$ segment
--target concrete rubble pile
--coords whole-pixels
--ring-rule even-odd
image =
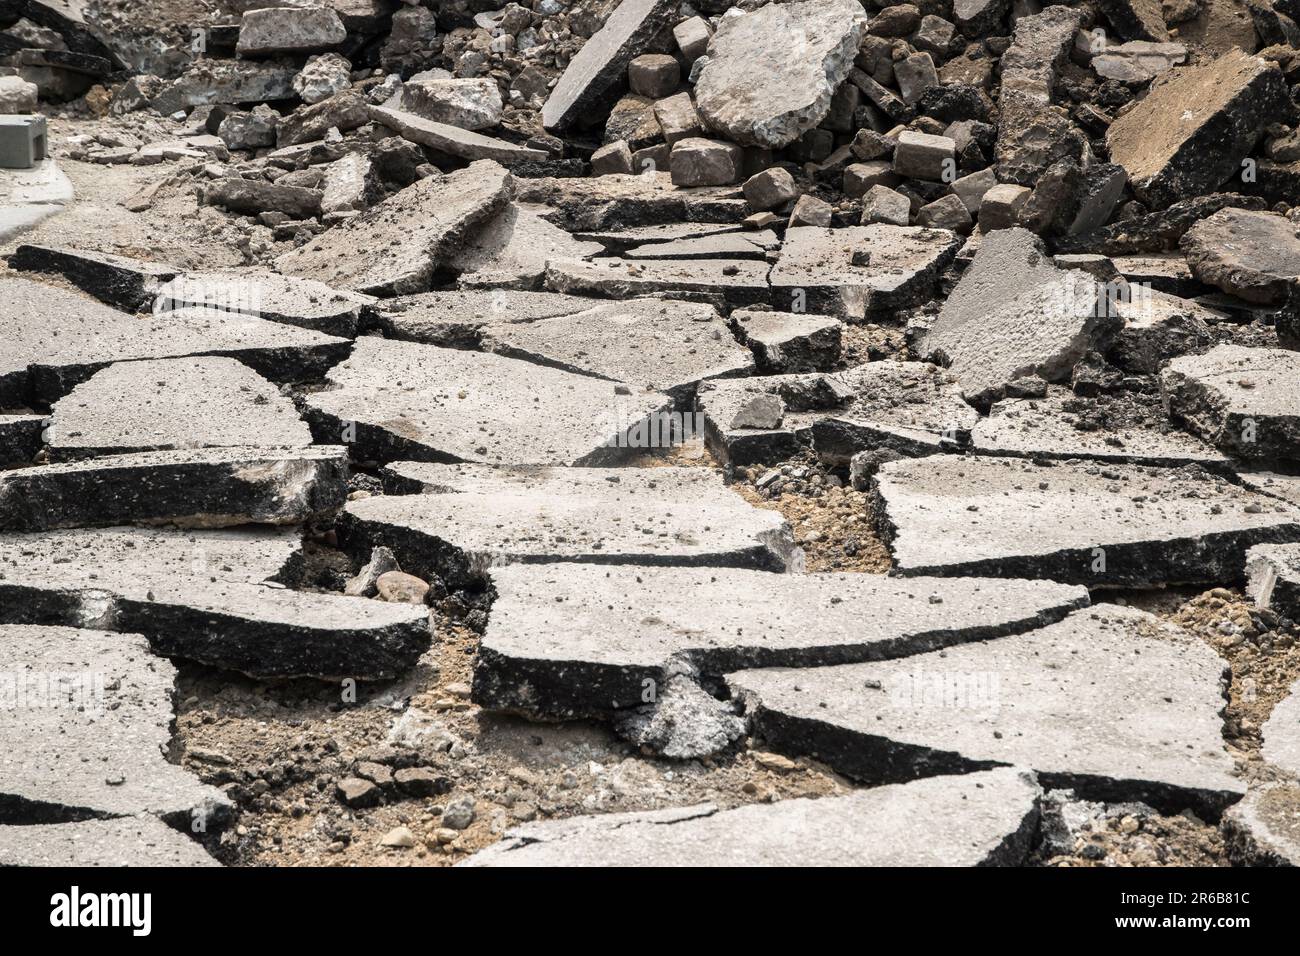
[[[1062,827],[1082,813],[1187,819],[1215,838],[1219,862],[1300,864],[1300,684],[1242,700],[1242,656],[1280,655],[1273,677],[1300,668],[1300,32],[1296,3],[1253,0],[1237,28],[1215,31],[1230,3],[820,0],[423,0],[216,4],[203,25],[78,2],[0,3],[0,525],[0,673],[62,673],[84,704],[0,724],[0,864],[241,864],[276,813],[317,820],[311,839],[339,854],[393,803],[438,807],[426,836],[391,828],[380,852],[476,865],[999,865],[1095,863],[1116,849]],[[256,789],[231,758],[206,756],[184,711],[232,693],[382,711],[384,740],[330,776],[289,775]],[[674,782],[651,800],[504,801],[489,826],[472,808],[504,792],[448,762],[494,760],[492,735],[515,718],[598,734],[627,766]],[[829,789],[706,794],[682,789],[673,769],[760,765],[772,773],[825,773]],[[435,731],[415,703],[451,681],[458,688]],[[204,238],[192,252],[166,237],[179,217]],[[1237,615],[1198,630],[1196,611],[1211,601]],[[24,160],[37,128],[48,156]]]

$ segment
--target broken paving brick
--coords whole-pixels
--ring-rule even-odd
[[[175,277],[177,269],[173,267],[109,254],[38,245],[20,244],[8,260],[9,269],[19,272],[33,272],[61,276],[88,294],[108,305],[133,313],[143,310],[152,303],[157,288]]]
[[[1177,627],[1136,609],[1107,605],[1074,612],[1064,620],[1030,632],[894,660],[808,669],[749,670],[727,675],[730,692],[744,701],[755,733],[773,749],[790,755],[813,754],[847,777],[875,784],[1010,766],[1033,769],[1046,789],[1073,789],[1081,798],[1110,801],[1139,800],[1172,814],[1189,808],[1213,820],[1245,792],[1221,737],[1227,667],[1210,646]]]
[[[542,218],[533,207],[511,203],[464,242],[447,261],[447,268],[458,272],[457,285],[462,288],[520,289],[526,290],[539,288],[545,275],[548,260],[565,258],[581,258],[603,254],[604,248],[600,243],[579,241],[563,230]]]
[[[202,308],[248,315],[345,338],[355,338],[363,310],[375,302],[373,297],[352,292],[339,291],[316,281],[283,276],[260,269],[222,272],[183,272],[155,289],[152,301],[155,314],[186,308]]]
[[[7,624],[0,625],[0,672],[16,675],[15,690],[25,703],[23,720],[0,723],[0,802],[6,805],[5,821],[32,824],[152,814],[187,830],[194,820],[215,827],[231,816],[232,806],[225,794],[163,758],[171,741],[176,670],[169,662],[153,657],[144,638],[136,634],[110,633],[94,629]]]
[[[347,549],[367,556],[375,546],[389,547],[404,570],[430,580],[436,575],[456,588],[480,581],[494,568],[510,563],[590,562],[616,564],[743,567],[782,572],[799,561],[788,525],[778,513],[754,507],[724,485],[719,475],[700,468],[606,470],[599,468],[495,469],[485,466],[402,463],[389,468],[407,486],[414,481],[422,493],[380,496],[349,502],[340,520]]]
[[[383,300],[376,308],[376,322],[388,338],[454,348],[478,349],[481,345],[482,330],[485,326],[508,322],[525,322],[573,314],[607,304],[607,300],[589,297],[568,296],[556,293],[520,290],[465,289],[422,293]]]
[[[1049,579],[1098,587],[1143,587],[1242,580],[1247,548],[1259,543],[1300,541],[1300,510],[1195,468],[1165,469],[1078,460],[1037,464],[1024,459],[944,455],[886,463],[874,478],[881,526],[895,559],[895,573],[911,575],[985,575]]]
[[[1199,355],[1184,356],[1171,360],[1160,375],[1161,392],[1170,415],[1197,435],[1226,452],[1245,459],[1291,461],[1300,456],[1300,392],[1295,385],[1300,374],[1300,352],[1284,349],[1250,347],[1226,344]]]
[[[771,271],[772,301],[778,308],[843,316],[848,321],[862,321],[924,302],[935,293],[940,273],[953,261],[963,239],[950,231],[916,227],[875,224],[841,229],[798,227],[787,230],[780,256]]]
[[[1225,208],[1193,225],[1180,239],[1180,247],[1191,271],[1200,281],[1252,303],[1281,305],[1300,284],[1300,240],[1297,236],[1297,223],[1274,213]]]
[[[0,472],[0,530],[36,531],[54,528],[105,526],[138,522],[213,527],[255,523],[279,524],[296,523],[340,507],[347,495],[347,456],[342,447],[317,446],[282,450],[241,447],[172,450],[128,454]]]
[[[499,213],[509,200],[512,181],[508,172],[495,162],[481,161],[443,177],[430,177],[405,188],[365,212],[330,229],[303,246],[279,256],[275,267],[283,274],[296,278],[313,279],[338,289],[375,294],[395,295],[427,291],[435,269],[459,250],[470,231]]]
[[[506,831],[502,841],[475,854],[459,865],[468,867],[593,866],[1009,866],[1021,864],[1027,856],[1039,818],[1039,787],[1030,774],[1001,769],[815,798],[796,798],[723,810],[711,804],[681,808],[612,813],[527,824]]]
[[[0,826],[0,867],[215,867],[220,865],[197,840],[149,815],[142,815],[23,826]]]
[[[638,260],[603,257],[590,260],[561,259],[548,262],[546,288],[566,294],[591,295],[620,299],[662,293],[680,297],[693,294],[712,297],[737,307],[768,303],[771,291],[768,285],[769,264],[744,259]]]
[[[252,317],[200,309],[181,309],[161,316],[133,317],[76,294],[22,279],[0,280],[0,407],[21,407],[33,401],[52,402],[103,367],[119,361],[201,355],[223,355],[238,359],[265,377],[278,382],[297,381],[319,375],[348,354],[349,341]]]
[[[523,564],[491,571],[496,596],[475,669],[473,700],[483,707],[545,719],[609,716],[644,703],[646,686],[662,688],[674,673],[691,673],[707,679],[747,667],[812,667],[917,654],[958,643],[1021,632],[1055,622],[1089,602],[1084,588],[1043,581],[1012,581],[973,578],[905,579],[847,573],[770,575],[760,571],[711,568],[654,568],[584,564],[540,566]]]
[[[310,429],[299,418],[291,400],[281,394],[275,386],[238,361],[222,357],[193,357],[116,363],[96,373],[54,404],[45,437],[51,462],[135,452],[219,447],[302,448],[312,444]]]
[[[622,302],[606,303],[584,311],[527,322],[490,323],[481,328],[482,346],[487,351],[580,374],[590,375],[684,398],[692,393],[702,380],[752,373],[755,361],[749,351],[735,341],[726,323],[710,305],[659,299],[632,299]]]
[[[490,354],[362,336],[349,359],[328,372],[327,382],[336,387],[305,396],[306,415],[318,437],[347,441],[356,460],[413,460],[499,464],[548,464],[581,465],[611,463],[627,456],[630,448],[621,437],[651,416],[671,410],[672,398],[657,392],[637,392],[623,385]]]

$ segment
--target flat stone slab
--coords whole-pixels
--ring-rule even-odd
[[[746,14],[723,19],[708,45],[707,58],[694,89],[701,118],[713,130],[740,144],[775,149],[785,147],[822,122],[830,110],[833,95],[849,74],[868,23],[864,9],[853,0],[808,0],[767,6]]]
[[[667,172],[637,174],[615,174],[581,178],[557,177],[517,180],[515,200],[550,207],[555,211],[547,215],[551,221],[583,238],[585,233],[604,230],[625,230],[640,227],[695,222],[699,223],[737,225],[752,212],[739,187],[704,187],[684,188],[675,186]]]
[[[1051,579],[1097,587],[1147,587],[1186,583],[1220,583],[1242,580],[1246,549],[1257,543],[1300,541],[1300,510],[1194,469],[1161,469],[1081,461],[1037,464],[1014,458],[938,456],[887,463],[875,477],[882,524],[894,556],[896,573],[911,575],[985,575]]]
[[[506,166],[524,162],[540,162],[549,158],[549,154],[542,150],[514,144],[502,139],[423,117],[413,113],[381,106],[370,106],[369,113],[371,119],[393,130],[407,140],[450,156],[470,161],[492,161]]]
[[[374,303],[373,297],[356,293],[339,291],[314,280],[292,278],[261,270],[248,270],[236,272],[186,272],[156,288],[152,307],[158,312],[197,307],[256,316],[268,320],[348,338],[355,338],[362,310]]]
[[[775,234],[769,230],[754,231],[734,231],[662,241],[648,242],[628,249],[621,254],[627,259],[743,259],[766,260],[769,252],[779,246],[779,241]]]
[[[733,695],[744,700],[753,731],[769,746],[788,754],[815,754],[845,776],[871,783],[891,783],[925,776],[1016,766],[1034,770],[1045,789],[1072,789],[1083,799],[1110,801],[1139,800],[1170,813],[1190,808],[1213,819],[1246,791],[1222,742],[1222,716],[1227,666],[1207,644],[1145,612],[1115,605],[1077,611],[1062,621],[1032,632],[901,659],[812,669],[746,670],[726,677]]]
[[[133,866],[180,867],[216,867],[220,865],[198,842],[150,815],[41,825],[17,826],[0,826],[0,867],[129,867]]]
[[[492,323],[481,328],[482,348],[506,356],[682,397],[691,392],[702,380],[750,374],[755,365],[752,353],[734,340],[724,319],[709,305],[658,299],[636,299],[606,304],[581,312],[526,322]]]
[[[501,842],[479,852],[460,865],[469,867],[596,866],[1018,866],[1026,858],[1039,817],[1039,789],[1032,776],[1013,770],[1000,770],[920,781],[816,799],[799,798],[722,810],[711,804],[675,809],[604,814],[531,824],[508,830]]]
[[[188,828],[192,819],[228,816],[232,806],[225,794],[164,759],[172,734],[175,667],[151,654],[147,642],[140,635],[109,633],[93,629],[0,624],[0,671],[13,677],[10,688],[23,719],[7,721],[0,731],[0,798],[6,822],[49,823],[100,817],[125,817],[148,813]]]
[[[8,260],[9,269],[16,271],[60,275],[83,291],[108,305],[134,313],[151,303],[158,287],[175,277],[177,270],[169,265],[141,261],[122,256],[57,247],[24,244],[18,246]]]
[[[619,254],[632,247],[661,245],[696,239],[719,238],[725,235],[742,232],[743,227],[739,224],[721,224],[702,222],[684,222],[626,228],[594,229],[580,229],[573,231],[576,239],[600,242],[612,253]]]
[[[1291,686],[1286,698],[1277,703],[1262,729],[1263,741],[1260,753],[1267,762],[1293,776],[1300,776],[1300,680]]]
[[[989,416],[979,421],[971,430],[971,451],[984,455],[1055,459],[1091,459],[1096,461],[1174,467],[1192,463],[1227,473],[1231,469],[1231,460],[1202,441],[1161,421],[1162,429],[1142,420],[1127,422],[1118,414],[1111,418],[1104,410],[1118,406],[1101,396],[1082,398],[1063,388],[1051,387],[1044,399],[1005,399],[992,405]]]
[[[646,49],[658,34],[670,24],[676,12],[675,6],[667,0],[624,0],[613,11],[600,29],[586,41],[570,61],[546,100],[542,110],[542,125],[548,129],[563,129],[577,125],[591,125],[603,114],[617,96],[629,63]]]
[[[1052,382],[1068,379],[1075,364],[1090,350],[1103,351],[1122,325],[1122,320],[1107,304],[1094,278],[1078,270],[1059,270],[1046,255],[1039,239],[1019,227],[995,230],[984,237],[972,261],[946,301],[920,347],[923,353],[950,367],[972,403],[985,406],[1003,395],[1007,386],[1015,379],[1033,374]]]
[[[1161,375],[1161,392],[1170,415],[1195,433],[1225,451],[1242,458],[1257,460],[1294,460],[1300,456],[1300,354],[1288,349],[1244,347],[1225,343],[1202,355],[1183,356],[1169,361]]]
[[[431,176],[405,188],[378,205],[323,232],[312,241],[277,258],[275,267],[284,275],[318,281],[334,288],[379,295],[397,295],[427,291],[436,268],[456,253],[472,230],[499,213],[509,200],[512,180],[508,172],[496,162],[482,161],[442,177]]]
[[[295,381],[318,376],[346,355],[350,345],[346,340],[253,317],[199,309],[182,309],[161,316],[133,317],[76,294],[22,279],[0,279],[0,407],[24,406],[34,399],[50,403],[107,365],[120,361],[202,355],[221,355],[236,358],[265,377],[278,382]]]
[[[1110,125],[1105,138],[1113,161],[1124,167],[1134,192],[1151,207],[1162,208],[1181,200],[1208,193],[1241,171],[1241,160],[1251,153],[1268,119],[1286,108],[1287,87],[1278,66],[1236,48],[1214,60],[1175,70],[1154,81],[1145,97]]]
[[[512,203],[469,238],[448,261],[448,267],[458,272],[457,284],[462,288],[515,289],[536,289],[542,284],[548,261],[553,259],[580,258],[603,254],[604,248],[600,243],[580,241],[540,216],[536,208]]]
[[[1300,240],[1296,236],[1297,224],[1275,213],[1225,208],[1193,225],[1180,239],[1180,247],[1192,272],[1199,280],[1252,303],[1279,304],[1286,301],[1290,292],[1300,281]]]
[[[1300,866],[1300,786],[1283,782],[1251,789],[1241,801],[1227,810],[1222,819],[1227,853],[1235,864],[1251,866]]]
[[[589,260],[562,259],[548,263],[545,286],[553,291],[574,295],[588,295],[619,299],[658,294],[684,295],[693,294],[711,296],[734,305],[744,306],[766,303],[770,296],[767,263],[740,259],[706,259],[688,260],[654,259],[631,260],[609,257],[600,257]]]
[[[525,322],[577,313],[606,304],[606,300],[589,297],[568,296],[549,292],[466,289],[423,293],[384,300],[376,313],[379,325],[388,338],[448,347],[477,349],[481,347],[482,329],[486,326],[509,322]]]
[[[700,468],[628,469],[572,468],[498,469],[482,466],[400,463],[390,468],[403,488],[417,487],[424,493],[378,496],[350,502],[343,513],[348,548],[366,556],[376,545],[390,547],[404,571],[425,577],[434,574],[454,582],[482,580],[495,567],[516,563],[575,562],[653,566],[745,567],[782,572],[799,561],[787,523],[777,512],[755,508],[727,488],[715,471]]]
[[[243,447],[154,451],[40,466],[0,473],[0,531],[37,531],[58,528],[106,526],[138,522],[200,527],[218,527],[252,523],[283,524],[297,523],[340,507],[347,495],[347,453],[341,446],[315,446],[284,451]]]
[[[1300,617],[1300,545],[1258,545],[1248,550],[1246,569],[1247,582],[1246,593],[1258,607],[1267,608],[1294,619]]]
[[[42,433],[45,420],[43,416],[19,414],[15,415],[0,414],[0,467],[29,463],[42,447]]]
[[[312,444],[310,429],[299,418],[292,400],[282,395],[277,387],[235,359],[220,357],[195,357],[118,363],[102,369],[55,404],[46,436],[51,461],[65,461],[89,457],[147,451],[244,446],[267,448],[303,448]]]
[[[964,240],[948,230],[881,224],[872,225],[834,229],[805,226],[787,230],[779,258],[770,274],[774,304],[781,308],[790,308],[801,295],[803,311],[843,316],[852,321],[923,303],[937,291],[938,274],[952,262]]]
[[[482,706],[542,718],[606,717],[644,703],[647,683],[662,689],[675,672],[712,677],[746,667],[811,667],[909,655],[972,640],[982,640],[1044,626],[1089,603],[1084,588],[1047,582],[962,578],[903,579],[848,573],[774,575],[752,570],[523,564],[491,571],[495,599],[475,670],[473,699]]]
[[[347,428],[354,458],[374,460],[414,459],[427,461],[505,464],[583,465],[610,462],[626,456],[627,444],[620,437],[652,415],[671,409],[672,399],[661,393],[634,392],[630,387],[491,354],[365,337],[359,339],[350,359],[330,371],[327,381],[338,387],[306,396],[308,414],[327,435],[342,435]]]

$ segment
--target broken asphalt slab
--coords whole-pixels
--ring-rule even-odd
[[[349,359],[329,372],[326,381],[335,387],[305,397],[306,414],[318,439],[348,442],[355,460],[414,460],[500,464],[603,464],[628,456],[629,447],[623,436],[651,416],[671,410],[672,398],[657,392],[637,392],[624,385],[494,355],[363,336]]]
[[[479,852],[460,865],[468,867],[753,866],[1013,866],[1024,862],[1038,824],[1040,791],[1032,776],[1015,770],[996,770],[816,798],[797,798],[724,810],[710,804],[681,808],[605,814],[529,824],[508,830],[500,843]]]
[[[633,260],[609,257],[601,257],[588,260],[562,259],[548,262],[545,288],[559,293],[620,299],[659,294],[706,297],[719,302],[741,307],[768,303],[771,292],[768,283],[768,263],[744,259],[643,259]]]
[[[161,317],[166,312],[179,309],[200,308],[243,314],[344,338],[355,338],[363,311],[376,302],[373,297],[351,292],[341,292],[314,280],[292,278],[261,270],[245,270],[237,272],[185,272],[158,286],[151,300],[153,311]]]
[[[1247,578],[1246,593],[1257,607],[1266,608],[1293,619],[1300,618],[1300,545],[1290,544],[1286,545],[1257,545],[1247,552],[1246,574]]]
[[[479,161],[491,161],[508,166],[519,163],[544,161],[551,157],[545,151],[515,144],[501,139],[448,124],[434,121],[412,113],[380,106],[373,106],[368,110],[371,119],[393,130],[409,141],[447,155],[472,162]]]
[[[658,568],[575,564],[500,568],[491,571],[496,596],[475,668],[473,700],[484,707],[546,720],[609,716],[644,703],[646,687],[664,688],[672,675],[685,672],[709,680],[736,669],[774,666],[813,667],[918,654],[963,642],[1017,633],[1052,623],[1089,603],[1085,589],[1051,582],[960,578],[901,579],[848,573],[770,575],[760,571],[715,568]]]
[[[15,465],[30,463],[42,446],[42,434],[45,420],[43,416],[20,414],[16,415],[0,414],[0,467],[9,467]]]
[[[62,276],[83,291],[108,305],[133,313],[143,310],[152,303],[158,287],[174,278],[178,272],[174,267],[109,254],[45,246],[22,244],[7,259],[9,269],[19,272],[33,272]]]
[[[1259,543],[1300,541],[1300,510],[1195,468],[1163,469],[1083,461],[1033,462],[1023,459],[945,455],[887,463],[874,477],[881,527],[895,559],[895,573],[909,575],[985,575],[1049,579],[1095,587],[1149,587],[1185,583],[1218,583],[1243,579],[1246,549]]]
[[[1292,290],[1300,285],[1300,240],[1297,236],[1297,224],[1286,218],[1272,213],[1231,208],[1225,208],[1195,224],[1181,238],[1180,247],[1193,274],[1199,280],[1252,303],[1265,304],[1284,304]]]
[[[1286,781],[1252,787],[1245,797],[1226,812],[1222,822],[1227,853],[1234,864],[1252,866],[1300,866],[1300,837],[1297,833],[1296,822],[1300,817],[1300,787]]]
[[[347,496],[347,450],[334,445],[282,450],[235,447],[142,452],[0,472],[0,530],[28,531],[136,523],[162,523],[198,527],[218,527],[252,523],[286,524],[300,522],[340,507]]]
[[[707,187],[681,188],[673,184],[669,172],[637,174],[612,174],[589,178],[548,177],[516,180],[516,201],[550,207],[549,220],[582,238],[585,233],[691,222],[719,225],[737,225],[752,212],[738,187]]]
[[[1031,632],[900,659],[822,668],[749,670],[727,675],[730,692],[744,701],[753,732],[770,747],[789,755],[814,754],[847,777],[875,784],[1010,766],[1033,769],[1046,789],[1070,788],[1086,800],[1139,800],[1170,813],[1190,808],[1212,820],[1245,793],[1245,784],[1236,777],[1221,734],[1227,666],[1211,647],[1184,631],[1140,610],[1107,605],[1074,612],[1062,621]]]
[[[348,550],[362,556],[381,545],[390,548],[404,571],[428,578],[437,575],[457,587],[484,579],[496,567],[514,563],[574,562],[655,566],[737,567],[776,571],[797,567],[801,559],[784,518],[773,511],[755,508],[723,484],[721,477],[703,468],[643,469],[564,468],[496,469],[492,467],[401,462],[388,468],[398,489],[418,488],[420,493],[377,496],[349,502],[341,518],[341,536]]]
[[[608,304],[604,299],[561,295],[557,293],[514,290],[465,289],[431,292],[383,300],[377,308],[376,320],[387,338],[453,348],[480,349],[483,327],[510,322],[525,322],[574,314]]]
[[[197,841],[151,816],[141,816],[22,826],[0,826],[0,867],[214,867],[220,865]]]

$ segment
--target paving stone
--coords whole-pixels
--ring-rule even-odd
[[[514,144],[502,139],[425,118],[415,114],[380,106],[371,106],[369,110],[371,119],[395,131],[409,141],[445,154],[472,162],[479,161],[492,161],[506,165],[546,160],[550,155],[541,150]]]
[[[383,300],[376,314],[377,321],[388,338],[456,348],[481,348],[481,330],[487,325],[508,322],[528,322],[543,318],[573,314],[606,304],[606,300],[587,297],[568,296],[550,292],[470,289],[432,292]]]
[[[0,414],[0,468],[30,463],[41,448],[43,443],[42,435],[45,420],[43,416],[37,415],[18,414],[14,415]]]
[[[337,13],[327,6],[306,6],[297,5],[247,10],[241,18],[237,51],[240,55],[253,56],[281,53],[315,52],[330,49],[342,43],[347,37],[347,32]]]
[[[9,867],[215,867],[220,865],[197,841],[151,816],[139,816],[27,826],[0,826],[0,866]]]
[[[969,233],[973,227],[972,217],[963,200],[955,194],[950,194],[923,206],[916,214],[917,226],[929,228],[944,229],[960,233]]]
[[[1169,414],[1195,433],[1225,451],[1245,459],[1294,460],[1300,456],[1300,391],[1295,387],[1300,370],[1300,353],[1285,349],[1253,348],[1225,343],[1202,355],[1183,356],[1169,361],[1161,375],[1161,389]]]
[[[1047,257],[1039,240],[1025,229],[1011,228],[988,233],[925,337],[921,351],[947,365],[961,383],[969,402],[984,405],[1002,395],[1010,382],[1031,373],[1052,382],[1067,379],[1075,364],[1089,351],[1104,351],[1123,323],[1099,293],[1097,281],[1074,270],[1058,270]]]
[[[1297,224],[1286,218],[1272,213],[1225,208],[1193,225],[1183,236],[1179,244],[1190,269],[1197,279],[1252,303],[1280,304],[1285,302],[1292,289],[1300,287],[1300,240],[1297,236]]]
[[[863,226],[877,223],[900,226],[907,226],[911,218],[911,203],[907,197],[884,185],[873,185],[863,194],[861,220]]]
[[[289,524],[299,522],[339,507],[346,496],[346,454],[343,448],[321,447],[279,450],[241,447],[144,452],[91,460],[46,465],[0,473],[0,530],[31,531],[62,527],[99,526],[137,522],[164,522],[184,526],[217,527],[251,523]]]
[[[347,354],[348,341],[251,317],[191,308],[138,319],[63,290],[21,279],[0,280],[0,401],[0,407],[20,407],[35,399],[50,403],[105,366],[117,361],[201,355],[221,355],[237,358],[263,376],[279,382],[300,380],[316,376]]]
[[[550,93],[542,109],[542,124],[546,129],[561,130],[574,126],[589,125],[606,112],[617,94],[630,62],[644,51],[661,31],[669,25],[676,11],[675,5],[665,0],[625,0],[614,10],[599,31],[590,37],[569,63]]]
[[[1255,147],[1263,124],[1286,110],[1286,87],[1277,65],[1235,49],[1213,61],[1177,70],[1154,82],[1146,97],[1111,124],[1105,138],[1113,161],[1126,169],[1134,192],[1150,206],[1161,207],[1212,191],[1241,171],[1241,162]]]
[[[653,112],[664,141],[671,147],[683,139],[703,137],[704,126],[689,92],[683,92],[655,102]]]
[[[682,21],[673,28],[673,33],[682,57],[691,65],[705,53],[713,30],[702,16],[694,16]]]
[[[1063,388],[1050,387],[1045,398],[1000,400],[992,405],[989,416],[979,421],[971,430],[971,449],[978,454],[1046,459],[1078,459],[1172,467],[1194,464],[1226,473],[1231,471],[1231,460],[1205,443],[1166,424],[1162,430],[1140,422],[1129,423],[1117,416],[1114,420],[1103,416],[1108,403],[1100,397],[1080,398]]]
[[[499,124],[503,108],[503,102],[496,80],[484,77],[474,78],[448,77],[418,74],[403,83],[400,102],[402,110],[435,122],[473,131],[491,128]]]
[[[217,826],[232,814],[229,798],[163,758],[172,737],[175,668],[167,662],[153,657],[144,638],[135,634],[114,634],[92,629],[0,624],[0,670],[14,677],[9,690],[23,719],[5,721],[0,752],[0,798],[6,805],[6,822],[32,824],[151,814],[188,829],[193,819]]]
[[[352,454],[359,460],[407,459],[496,464],[598,465],[626,457],[627,448],[618,446],[619,436],[654,414],[670,409],[672,399],[659,393],[620,394],[627,386],[489,354],[363,336],[348,360],[330,371],[326,381],[337,387],[306,396],[305,404],[309,421],[324,434],[352,438]]]
[[[730,318],[742,342],[750,347],[765,374],[788,374],[828,370],[840,360],[843,323],[832,316],[787,313],[783,312],[736,310]]]
[[[1243,799],[1224,814],[1223,823],[1226,851],[1236,865],[1300,866],[1300,841],[1296,833],[1296,820],[1300,813],[1300,787],[1290,783],[1280,782],[1251,788]]]
[[[548,260],[594,256],[604,252],[604,247],[598,243],[581,241],[541,217],[535,208],[510,202],[504,209],[464,241],[448,260],[447,267],[459,272],[457,283],[461,288],[534,289],[542,284]]]
[[[9,269],[19,272],[34,272],[62,276],[74,285],[104,303],[133,313],[142,310],[152,301],[158,286],[171,280],[178,271],[173,267],[114,255],[45,246],[20,244],[8,260]]]
[[[893,158],[892,171],[900,176],[940,182],[949,170],[955,174],[955,142],[951,138],[906,130],[899,135]]]
[[[481,161],[443,177],[430,177],[405,188],[375,207],[330,229],[308,243],[277,258],[275,267],[287,276],[318,281],[334,288],[366,293],[395,295],[427,291],[435,269],[456,253],[472,230],[500,213],[507,205],[513,182],[508,172],[495,162]]]
[[[585,311],[528,322],[507,322],[484,325],[481,332],[483,349],[570,372],[626,383],[642,389],[667,393],[676,398],[688,397],[702,380],[748,374],[754,370],[754,357],[732,337],[725,321],[708,305],[657,299],[637,299],[605,304]]]
[[[894,63],[895,79],[899,86],[901,97],[906,104],[914,107],[918,104],[926,90],[939,85],[939,78],[932,58],[929,53],[921,52],[906,57]]]
[[[632,60],[628,67],[628,77],[629,85],[634,93],[654,99],[660,99],[675,92],[681,79],[681,70],[676,58],[668,54],[652,53],[639,56]]]
[[[529,824],[508,830],[501,842],[477,853],[460,865],[469,867],[592,866],[965,866],[1018,865],[1026,858],[1038,818],[1038,789],[1031,777],[1009,770],[997,770],[812,799],[799,798],[722,810],[709,803],[685,808],[605,814]]]
[[[634,172],[633,155],[628,142],[621,139],[598,148],[591,156],[592,175],[621,174],[630,174]]]
[[[1246,570],[1247,582],[1246,593],[1258,607],[1270,609],[1293,619],[1300,617],[1300,545],[1258,545],[1248,550]]]
[[[752,176],[744,184],[744,195],[750,206],[756,211],[777,209],[798,198],[800,192],[790,172],[782,167],[771,167]]]
[[[708,568],[638,568],[584,564],[539,566],[521,564],[491,571],[496,597],[475,670],[473,699],[482,706],[546,719],[605,716],[643,704],[647,685],[662,689],[675,673],[707,678],[745,667],[810,667],[903,656],[1028,630],[1060,620],[1089,601],[1083,588],[1052,583],[969,578],[912,580],[846,573],[772,575],[761,571]]]
[[[1030,198],[1032,191],[1026,187],[1008,183],[993,186],[983,194],[979,215],[979,221],[983,230],[987,232],[997,229],[1005,229],[1016,225],[1019,220],[1020,213]]]
[[[581,233],[688,222],[719,224],[739,224],[751,211],[736,187],[702,187],[687,189],[673,186],[669,172],[636,175],[610,175],[588,178],[554,178],[520,179],[516,183],[516,201],[549,206],[556,211],[548,219],[582,237]]]
[[[708,59],[698,78],[695,91],[699,110],[709,127],[737,143],[776,149],[786,146],[823,121],[830,109],[833,94],[847,76],[866,30],[866,16],[860,5],[852,0],[806,1],[766,6],[748,14],[722,19],[708,47]]]
[[[1211,647],[1183,630],[1136,609],[1107,605],[1075,612],[1064,620],[1035,631],[901,659],[800,670],[775,669],[742,671],[726,678],[733,695],[740,695],[751,718],[751,730],[777,751],[792,754],[814,753],[842,774],[873,784],[892,783],[931,775],[1015,766],[1033,769],[1046,789],[1072,789],[1080,798],[1108,801],[1138,800],[1170,813],[1190,808],[1212,820],[1245,792],[1223,743],[1222,724],[1227,667]]]
[[[725,141],[694,137],[686,137],[677,140],[673,145],[670,161],[672,181],[676,185],[685,187],[706,186],[721,186],[736,183],[742,178],[744,155],[741,148]]]
[[[235,359],[219,357],[196,357],[116,363],[102,370],[55,403],[45,436],[51,461],[66,461],[89,457],[149,451],[220,447],[301,448],[311,445],[311,431],[298,417],[293,403],[272,384]]]
[[[1246,549],[1257,543],[1300,541],[1300,510],[1195,468],[1169,469],[1079,461],[1033,463],[1024,459],[946,456],[886,463],[875,477],[883,528],[894,556],[896,574],[980,574],[1053,579],[1095,587],[1149,587],[1183,583],[1218,583],[1243,579]]]
[[[548,289],[570,295],[588,295],[621,299],[663,293],[680,297],[693,294],[711,297],[735,306],[748,306],[767,302],[770,297],[767,262],[737,259],[645,259],[629,260],[613,257],[600,257],[589,260],[560,259],[548,263],[546,285]]]
[[[201,308],[242,314],[347,338],[355,338],[363,310],[375,302],[373,297],[353,292],[338,291],[320,282],[278,275],[263,269],[219,272],[184,272],[155,288],[151,306],[158,315],[177,309]]]
[[[720,476],[704,468],[606,470],[558,468],[493,470],[488,466],[429,465],[402,462],[390,470],[403,487],[419,487],[424,493],[380,496],[349,502],[342,521],[346,548],[366,555],[376,546],[390,547],[404,570],[427,580],[437,576],[455,588],[479,582],[495,568],[513,563],[580,563],[738,567],[780,572],[800,561],[787,524],[778,513],[753,507],[723,485]]]
[[[788,230],[778,261],[772,269],[770,278],[774,304],[784,307],[802,292],[807,311],[843,316],[851,322],[923,303],[935,293],[939,274],[952,262],[961,243],[960,237],[948,231],[913,227],[876,224],[838,229],[803,227]]]

